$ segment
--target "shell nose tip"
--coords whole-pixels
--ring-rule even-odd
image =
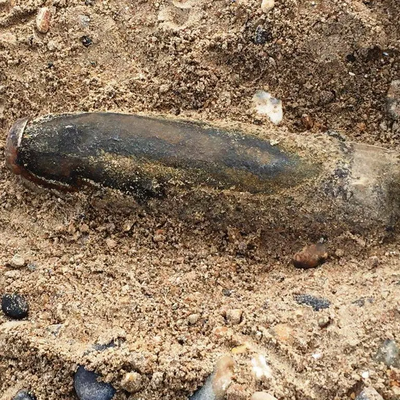
[[[21,174],[24,168],[17,163],[18,156],[18,149],[20,146],[22,138],[26,125],[30,118],[23,118],[16,121],[11,128],[7,137],[5,153],[6,164],[11,171],[16,174]]]

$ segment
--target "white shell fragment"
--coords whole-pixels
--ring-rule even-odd
[[[280,99],[275,98],[269,93],[262,90],[258,90],[253,97],[253,101],[257,112],[262,115],[267,115],[272,122],[277,125],[282,121],[283,117],[282,103]]]
[[[266,378],[268,379],[272,378],[272,372],[266,361],[265,357],[263,355],[257,354],[251,361],[253,371],[254,375],[257,380],[263,380],[261,379]]]

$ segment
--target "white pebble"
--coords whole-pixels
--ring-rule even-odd
[[[367,371],[363,371],[361,375],[363,379],[368,379],[369,377],[369,372]]]
[[[200,318],[200,315],[198,314],[191,314],[190,316],[189,314],[188,321],[190,325],[192,325],[196,324]]]
[[[20,255],[19,254],[15,254],[12,258],[10,262],[10,266],[14,268],[20,268],[25,266],[26,262],[24,258]]]
[[[283,117],[282,103],[280,99],[275,98],[269,93],[262,90],[258,90],[253,97],[253,101],[257,112],[262,115],[267,115],[272,122],[277,125],[282,121]]]
[[[322,353],[315,353],[311,355],[313,356],[312,357],[316,360],[320,359],[322,357]]]
[[[258,354],[258,355],[254,357],[251,361],[253,372],[257,380],[261,380],[264,378],[272,378],[272,372],[266,361],[265,357],[262,355]]]
[[[275,5],[275,1],[273,0],[262,0],[261,7],[262,11],[266,13],[270,11],[274,6]]]

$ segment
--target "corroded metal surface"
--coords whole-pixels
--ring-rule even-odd
[[[275,192],[277,188],[296,186],[303,180],[315,174],[317,167],[272,145],[268,141],[236,132],[230,132],[193,122],[173,121],[159,118],[109,113],[86,113],[46,117],[27,124],[18,121],[9,137],[13,145],[8,147],[8,162],[15,173],[29,172],[38,178],[77,187],[84,179],[129,192],[143,198],[162,196],[171,187],[188,187],[203,186],[224,190],[231,189],[242,192],[270,194]],[[23,129],[17,144],[15,140],[15,132]]]

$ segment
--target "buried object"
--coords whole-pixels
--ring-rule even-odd
[[[279,146],[257,136],[233,129],[225,129],[197,122],[147,116],[111,113],[78,113],[46,116],[32,120],[24,119],[17,121],[11,129],[7,140],[6,161],[13,172],[44,186],[75,190],[86,184],[96,184],[117,189],[133,195],[140,204],[161,199],[167,203],[157,205],[160,210],[180,216],[201,217],[220,226],[235,226],[242,232],[268,232],[272,241],[282,232],[289,232],[295,238],[314,232],[317,240],[319,235],[339,235],[347,231],[364,234],[369,231],[382,232],[393,230],[399,215],[398,201],[400,190],[399,160],[396,153],[379,147],[340,141],[327,136],[319,138],[309,145],[305,138],[284,135]]]

